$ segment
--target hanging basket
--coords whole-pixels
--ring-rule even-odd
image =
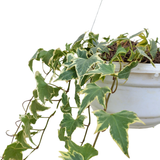
[[[155,64],[156,68],[153,67],[152,64],[145,64],[140,63],[138,66],[133,69],[132,70],[128,79],[125,84],[125,80],[119,79],[119,83],[117,91],[113,94],[111,94],[108,104],[107,112],[111,113],[121,112],[119,111],[126,110],[135,112],[140,119],[145,123],[145,125],[141,123],[135,123],[131,125],[130,124],[130,128],[146,128],[153,127],[160,123],[160,64]],[[97,85],[98,85],[102,87],[106,86],[111,86],[113,80],[111,76],[106,76],[104,82],[100,81],[97,81]],[[101,105],[99,104],[97,100],[94,100],[91,105],[93,109],[93,110],[102,109],[103,109]],[[115,62],[117,72],[119,69],[119,63]]]

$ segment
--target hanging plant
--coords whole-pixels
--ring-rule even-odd
[[[12,143],[7,146],[2,156],[4,160],[26,160],[30,154],[24,158],[23,154],[26,150],[30,150],[32,153],[39,148],[43,137],[50,119],[56,114],[57,110],[59,110],[63,113],[63,117],[59,124],[58,136],[60,141],[64,141],[64,145],[68,152],[60,151],[61,155],[60,157],[64,160],[88,160],[99,154],[95,146],[100,132],[103,132],[109,128],[111,136],[126,156],[129,157],[128,148],[128,129],[130,125],[136,122],[143,123],[135,113],[131,111],[125,110],[112,114],[107,111],[109,99],[118,89],[118,80],[123,79],[128,80],[131,70],[136,67],[140,63],[151,63],[155,68],[155,63],[159,63],[160,57],[160,49],[157,47],[158,39],[154,40],[148,40],[148,30],[144,29],[143,31],[129,37],[126,33],[121,35],[116,39],[110,39],[110,37],[105,37],[103,42],[98,42],[99,35],[91,32],[80,35],[76,41],[72,44],[66,44],[66,48],[63,52],[61,49],[52,49],[46,52],[43,48],[39,49],[29,61],[29,68],[33,73],[33,62],[38,61],[49,68],[49,72],[45,72],[43,67],[43,74],[40,70],[35,72],[35,79],[37,83],[36,89],[34,89],[32,98],[28,101],[28,105],[23,115],[20,115],[19,119],[20,123],[14,135],[13,136]],[[103,109],[95,110],[92,112],[97,119],[97,123],[95,126],[95,134],[97,134],[93,144],[85,143],[87,133],[91,123],[91,117],[90,104],[96,99]],[[77,128],[86,128],[84,131],[84,137],[81,144],[77,144],[72,136]],[[104,82],[106,77],[112,77],[112,85],[110,86],[105,85],[104,87],[97,85],[96,82],[100,81]],[[45,126],[39,129],[33,127],[41,118],[46,118],[46,122]],[[43,117],[44,112],[51,109],[47,105],[49,102],[55,110],[50,112],[50,113],[47,117]],[[38,145],[34,142],[34,138],[39,134],[41,134]],[[119,72],[115,70],[116,66],[114,62],[118,62],[120,66]],[[84,119],[89,118],[89,123],[84,126]],[[75,101],[76,107],[71,105],[70,101]],[[84,110],[88,110],[88,117],[84,114]],[[73,92],[74,87],[74,95],[69,96],[69,92]],[[57,82],[63,83],[65,87],[62,85],[57,85]],[[138,36],[138,40],[134,41],[132,40]],[[42,114],[38,114],[40,110]],[[56,128],[54,132],[58,132]]]

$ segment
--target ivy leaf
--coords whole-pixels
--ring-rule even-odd
[[[30,60],[28,64],[28,66],[29,66],[31,71],[33,71],[33,60],[41,60],[37,58],[37,55],[42,51],[44,50],[41,48],[37,50],[37,51]]]
[[[37,82],[37,89],[39,98],[42,102],[44,105],[45,101],[45,97],[46,98],[52,103],[51,98],[54,96],[58,96],[58,91],[59,93],[60,88],[54,88],[48,85],[44,80],[44,79],[38,71],[35,73],[35,78]]]
[[[110,61],[110,63],[114,61],[117,57],[118,56],[120,55],[118,54],[126,54],[127,52],[124,47],[123,47],[120,45],[119,45],[115,54]]]
[[[17,141],[20,143],[21,143],[21,145],[25,148],[32,148],[27,142],[25,138],[25,134],[23,130],[21,130],[16,136]]]
[[[69,98],[68,98],[66,93],[64,92],[63,91],[62,98],[62,103],[63,105],[61,107],[61,111],[64,113],[71,113],[71,108],[69,102]]]
[[[156,57],[157,49],[157,44],[153,39],[151,40],[150,41],[150,45],[151,49],[150,47],[150,53],[153,59]]]
[[[60,152],[62,156],[58,156],[64,160],[85,160],[81,154],[77,152],[74,151],[72,154],[69,152],[64,152],[60,151]]]
[[[148,43],[147,38],[144,34],[145,33],[140,33],[138,36],[143,40],[141,41],[136,45],[139,46],[145,47]]]
[[[70,47],[72,44],[73,43],[68,44],[66,43],[65,47],[66,45],[66,51],[70,52],[68,51],[70,51]]]
[[[82,156],[83,154],[84,160],[88,160],[93,157],[97,155],[98,155],[98,151],[93,147],[92,146],[92,145],[88,143],[83,146],[79,146],[72,141],[70,140],[68,143],[69,148],[69,152],[73,153],[75,151],[81,154]]]
[[[79,109],[80,105],[80,98],[78,94],[81,90],[81,89],[80,85],[77,84],[77,80],[75,80],[75,97],[74,98],[76,103]]]
[[[64,141],[65,143],[65,148],[68,149],[68,141],[70,138],[66,136],[65,135],[65,128],[63,128],[61,127],[58,131],[58,136],[60,141]]]
[[[33,89],[33,94],[34,98],[38,98],[38,96],[37,89],[35,89],[34,91]]]
[[[27,149],[23,147],[20,143],[16,142],[13,143],[7,146],[7,148],[5,150],[3,155],[4,159],[5,160],[22,160],[23,158],[22,151],[24,151]]]
[[[84,38],[86,33],[85,33],[81,35],[80,35],[77,40],[76,40],[72,46],[71,50],[72,48],[75,52],[76,50],[76,49],[82,46],[81,42]]]
[[[137,122],[143,123],[136,115],[134,112],[128,111],[125,110],[114,114],[110,114],[102,110],[97,110],[93,112],[94,114],[97,118],[97,127],[95,133],[106,130],[110,125],[110,133],[114,141],[115,141],[126,156],[129,157],[128,150],[128,131],[129,125],[134,123]]]
[[[83,100],[82,99],[82,103],[78,112],[78,115],[80,115],[89,104],[96,98],[97,98],[99,103],[105,108],[105,98],[106,94],[111,92],[109,88],[110,87],[105,86],[107,87],[100,87],[94,83],[90,83],[88,84],[87,84],[86,88],[84,90],[83,89],[81,93],[85,93],[85,96]]]
[[[138,46],[136,52],[137,50],[139,54],[149,59],[151,64],[155,67],[155,66],[151,58],[139,47]]]
[[[129,37],[129,39],[131,39],[139,35],[145,31],[143,30]]]
[[[55,69],[59,70],[61,65],[61,63],[59,61],[60,58],[67,55],[66,54],[66,53],[60,50],[62,49],[59,48],[55,50],[54,49],[52,57],[50,58],[49,63],[48,63],[50,67],[54,70],[57,70]]]
[[[134,61],[132,62],[128,65],[125,66],[118,74],[118,78],[121,79],[128,79],[129,75],[130,75],[131,69],[137,66],[139,62],[138,61]]]
[[[71,68],[70,70],[66,70],[62,71],[60,75],[59,76],[55,81],[62,80],[63,82],[63,80],[67,81],[72,79],[76,79],[77,78],[77,74],[75,68]]]
[[[91,66],[95,63],[103,62],[102,58],[101,60],[100,57],[97,55],[99,54],[95,54],[93,55],[89,58],[83,57],[83,58],[81,57],[75,58],[71,64],[67,65],[68,69],[72,68],[74,65],[77,73],[78,78],[79,77],[84,76],[85,73],[89,70]],[[77,52],[79,52],[80,55],[80,51],[83,55],[84,54],[84,50],[78,49]]]
[[[69,138],[65,136],[64,137],[65,132],[65,128],[63,128],[61,127],[59,131],[58,129],[58,136],[60,140],[61,141],[65,141],[69,140]]]
[[[36,100],[33,100],[30,106],[30,109],[32,113],[34,118],[37,119],[38,114],[36,113],[39,111],[44,111],[50,108],[51,107],[44,107],[46,106],[39,104],[41,103],[37,103],[39,102],[35,99]]]
[[[97,44],[96,47],[91,48],[90,52],[91,51],[94,55],[95,53],[96,55],[97,51],[102,53],[103,52],[109,53],[109,50],[106,44],[106,42],[101,42]]]
[[[61,127],[65,127],[66,129],[67,135],[70,136],[71,136],[74,131],[77,127],[82,128],[84,127],[83,122],[86,117],[82,115],[79,116],[74,120],[71,115],[72,114],[66,113],[63,115],[63,119],[60,124]]]
[[[26,136],[30,138],[28,139],[35,145],[31,137],[30,130],[32,128],[31,123],[34,124],[36,123],[36,119],[28,113],[27,115],[20,115],[20,119],[24,124],[23,130]]]
[[[42,50],[37,54],[37,59],[39,59],[37,60],[42,59],[43,62],[47,65],[49,65],[49,61],[50,59],[53,55],[54,49],[52,49],[48,51]]]
[[[113,64],[109,64],[99,63],[98,66],[100,68],[92,70],[86,73],[87,75],[90,74],[101,74],[103,76],[110,75],[114,74],[115,70],[115,65]]]

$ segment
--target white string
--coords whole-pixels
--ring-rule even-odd
[[[93,28],[94,25],[98,14],[103,0],[101,0],[98,10],[93,23],[91,28],[90,32],[92,32]]]

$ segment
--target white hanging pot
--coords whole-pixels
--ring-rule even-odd
[[[145,64],[139,63],[138,66],[132,69],[129,77],[126,83],[125,82],[124,84],[125,80],[119,79],[118,82],[118,87],[117,91],[113,94],[111,94],[108,104],[107,112],[112,113],[121,112],[119,111],[126,110],[135,112],[140,119],[145,123],[145,125],[141,123],[135,123],[131,125],[130,124],[130,128],[146,128],[153,127],[158,124],[160,123],[160,64],[155,64],[156,68],[153,67],[152,64]],[[100,79],[96,84],[102,87],[107,86],[111,86],[113,81],[113,77],[107,75],[103,83]],[[103,109],[101,105],[99,104],[97,100],[94,100],[91,105],[93,109],[93,110],[102,109]],[[119,63],[115,62],[117,72],[119,69]]]

